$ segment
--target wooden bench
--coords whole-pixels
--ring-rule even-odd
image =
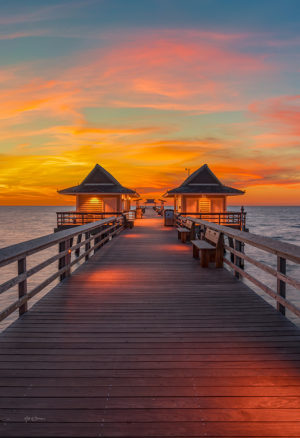
[[[192,240],[193,248],[193,258],[199,258],[199,251],[200,253],[200,257],[201,267],[208,267],[209,261],[215,261],[217,268],[223,268],[223,237],[221,233],[211,229],[207,228],[204,236],[204,240]]]
[[[178,240],[181,240],[183,244],[184,243],[187,241],[190,241],[191,234],[191,230],[193,225],[193,222],[190,220],[186,220],[184,224],[185,226],[186,227],[180,226],[177,228],[178,236]]]

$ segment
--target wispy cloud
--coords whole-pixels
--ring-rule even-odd
[[[79,8],[84,8],[91,4],[92,4],[100,0],[91,0],[79,1],[73,0],[75,1],[63,1],[57,4],[53,4],[49,6],[43,6],[38,8],[34,7],[34,8],[27,7],[26,3],[24,2],[25,8],[23,5],[23,12],[16,13],[12,14],[2,14],[0,17],[0,25],[9,25],[27,23],[32,23],[42,21],[44,21],[55,18],[62,18],[63,16],[67,16],[72,15],[73,11]]]
[[[43,36],[47,33],[43,30],[35,30],[37,31],[31,30],[33,31],[14,32],[10,33],[0,33],[0,40],[10,40],[22,38],[37,37]]]

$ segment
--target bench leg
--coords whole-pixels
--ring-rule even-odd
[[[186,241],[188,241],[188,243],[191,239],[191,232],[187,232],[189,233],[186,233]]]
[[[196,259],[200,258],[199,257],[199,250],[194,244],[193,247],[193,257]]]
[[[178,240],[182,239],[181,238],[181,234],[179,230],[178,232]]]
[[[201,267],[206,268],[208,267],[209,261],[209,255],[210,255],[208,250],[200,250],[201,252],[200,261]]]
[[[215,260],[216,264],[216,268],[223,268],[223,248],[221,248],[216,250]]]
[[[186,237],[187,239],[186,232],[181,232],[181,239],[182,243],[186,243]]]

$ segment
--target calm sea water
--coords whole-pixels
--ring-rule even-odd
[[[70,207],[3,206],[0,211],[0,247],[4,247],[37,237],[52,233],[56,223],[56,211],[69,211]],[[300,246],[300,207],[247,207],[247,225],[250,232],[270,237]],[[245,246],[246,253],[254,257],[258,260],[267,263],[271,266],[276,266],[276,257],[256,249]],[[264,283],[276,290],[276,280],[251,265],[247,263],[246,270],[258,278]],[[29,279],[29,289],[33,287],[49,276],[54,270],[55,266],[50,266]],[[35,256],[28,257],[28,267],[33,266],[41,261],[41,257],[47,258],[56,253],[57,248],[53,247],[44,251]],[[0,310],[15,301],[17,294],[16,288],[10,291],[0,295]],[[16,263],[1,269],[1,283],[16,275]],[[296,291],[294,288],[288,287],[287,292],[288,299],[300,306],[300,291]],[[300,281],[300,265],[288,263],[288,273]],[[31,300],[31,306],[53,287],[53,283],[43,294],[39,294],[35,299]],[[0,330],[13,321],[16,316],[12,316],[0,325]],[[298,325],[300,325],[299,319],[288,313],[289,318]],[[269,303],[274,304],[274,300],[257,290]],[[238,207],[230,207],[231,211],[239,211]]]

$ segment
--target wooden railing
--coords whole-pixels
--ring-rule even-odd
[[[19,315],[23,314],[27,311],[28,305],[28,301],[44,289],[55,280],[59,278],[61,280],[71,275],[71,268],[83,258],[87,261],[91,253],[97,250],[115,235],[121,232],[125,225],[126,219],[122,216],[117,217],[111,217],[89,224],[51,234],[4,248],[0,249],[0,268],[13,263],[17,263],[17,271],[18,275],[6,281],[0,285],[0,294],[5,293],[15,286],[18,288],[18,299],[0,312],[0,322],[19,308]],[[58,266],[55,272],[31,290],[28,291],[27,279],[55,262],[58,262]],[[43,261],[31,268],[27,270],[27,257],[40,252],[58,244],[58,253]],[[77,242],[73,242],[77,236]]]
[[[180,216],[187,217],[192,217],[196,219],[199,219],[218,224],[219,225],[230,226],[241,230],[245,230],[246,226],[246,212],[243,211],[239,212],[231,212],[227,212],[205,213],[196,213],[184,212],[176,213],[176,217],[180,220]]]
[[[108,217],[115,216],[125,215],[128,220],[134,220],[135,216],[135,210],[131,210],[127,212],[79,212],[75,211],[61,212],[57,212],[57,227],[68,226],[78,226],[83,225],[97,221]]]
[[[206,227],[222,233],[224,238],[224,249],[230,254],[229,258],[224,257],[224,263],[230,267],[237,278],[243,277],[276,300],[278,311],[285,315],[286,308],[295,314],[300,317],[300,308],[286,299],[286,287],[289,285],[300,291],[300,281],[287,275],[287,260],[300,266],[300,247],[295,245],[276,240],[272,238],[237,230],[202,220],[188,217],[193,223],[192,238],[203,238]],[[276,268],[269,265],[258,260],[252,256],[245,253],[248,246],[254,247],[267,253],[275,255],[277,260],[277,264]],[[275,290],[265,284],[257,277],[247,272],[245,262],[250,263],[261,271],[270,275],[276,280],[277,286]]]

